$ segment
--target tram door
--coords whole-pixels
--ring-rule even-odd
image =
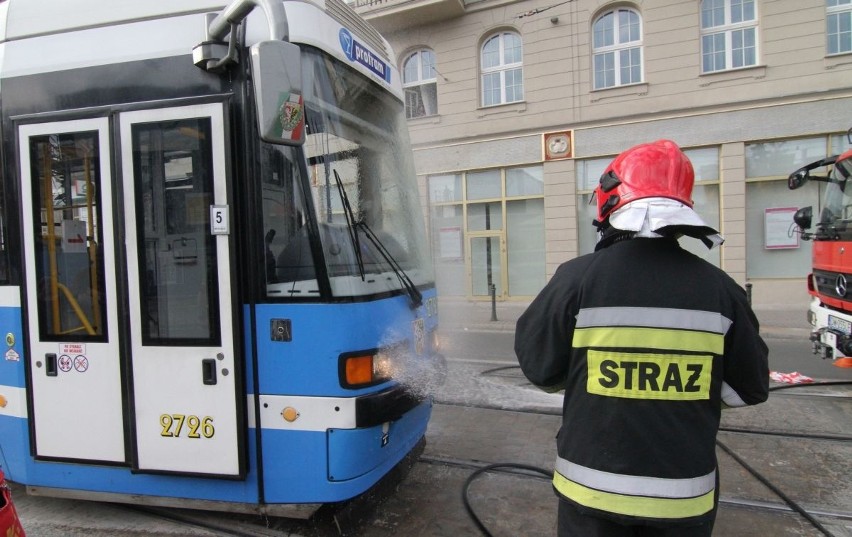
[[[229,215],[227,204],[223,104],[128,112],[119,116],[124,205],[132,366],[132,400],[135,464],[137,470],[225,476],[242,476],[238,407],[231,295]]]
[[[26,272],[27,333],[29,338],[31,388],[35,449],[37,457],[112,462],[125,462],[125,441],[119,344],[114,240],[108,119],[102,118],[19,126],[18,131]]]

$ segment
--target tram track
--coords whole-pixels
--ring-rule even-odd
[[[782,501],[770,502],[728,497],[721,497],[719,504],[768,512],[794,513],[800,516],[821,533],[829,537],[834,536],[819,519],[844,522],[852,520],[852,511],[817,509],[805,509],[753,466],[725,442],[717,438],[717,446]],[[512,468],[513,463],[486,463],[482,461],[435,457],[429,458],[420,457],[422,462],[466,468],[473,472],[471,478],[485,472],[499,472],[547,480],[545,469],[533,468],[539,475],[532,475],[526,470]],[[718,431],[728,433],[835,442],[850,442],[852,436],[843,434],[776,430],[723,426]],[[822,400],[850,399],[848,394],[792,391],[781,391],[791,388],[817,388],[836,385],[849,385],[846,381],[836,382],[821,382],[798,385],[781,385],[772,387],[773,396]],[[446,405],[507,412],[517,412],[538,415],[561,416],[561,408],[513,408],[502,405],[483,403],[458,402],[438,399],[434,403]],[[516,376],[505,372],[513,369],[517,366],[501,366],[480,372],[480,376],[487,376],[520,379]],[[463,494],[465,506],[474,522],[487,537],[491,535],[469,505],[467,497],[467,488],[472,479],[468,479]]]
[[[773,502],[750,500],[723,496],[719,499],[720,504],[750,508],[764,511],[794,513],[793,509],[781,502]],[[432,465],[461,468],[473,471],[480,470],[489,467],[492,463],[469,459],[458,459],[445,457],[427,456],[422,456],[419,462]],[[535,479],[549,484],[551,478],[519,468],[506,467],[508,468],[494,468],[491,472],[504,475]],[[852,520],[852,511],[841,511],[811,510],[810,513],[817,516],[834,518],[840,520]]]
[[[316,537],[350,535],[371,535],[371,524],[375,522],[375,505],[349,517],[360,522],[358,528],[353,531],[337,521],[332,509],[307,521],[259,515],[237,515],[142,507],[127,507],[208,532],[211,536],[258,537]],[[801,517],[803,524],[807,523],[826,536],[834,535],[825,526],[847,525],[852,519],[852,511],[813,505],[804,508],[789,497],[780,486],[749,465],[748,457],[729,446],[737,444],[733,436],[727,436],[718,444],[733,460],[767,487],[772,495],[761,499],[732,497],[723,495],[719,502],[721,506],[761,513]],[[540,469],[540,474],[513,466],[525,466],[511,462],[503,463],[469,457],[447,456],[426,451],[415,460],[414,466],[430,474],[441,471],[423,469],[431,467],[455,468],[455,476],[469,471],[468,482],[473,481],[478,473],[493,473],[509,479],[531,479],[541,482],[542,486],[549,489],[550,469]],[[452,407],[499,412],[528,414],[532,416],[561,416],[561,407],[548,408],[537,406],[494,404],[484,401],[460,401],[447,397],[439,397],[434,400],[435,408]],[[825,432],[811,432],[734,427],[720,427],[720,432],[757,437],[775,437],[794,440],[814,440],[826,442],[850,442],[852,436]],[[803,397],[825,402],[850,398],[846,395],[784,389],[772,395],[799,399]],[[487,509],[486,505],[476,505],[476,509]],[[482,534],[489,535],[487,528]],[[476,522],[471,521],[471,530]],[[464,494],[469,483],[465,483]]]
[[[336,527],[332,519],[321,521],[301,521],[256,515],[224,515],[174,509],[155,508],[136,506],[126,506],[129,509],[209,532],[211,536],[248,537],[316,537],[338,535],[357,535],[361,534],[342,531]],[[468,458],[459,458],[430,455],[421,455],[415,464],[437,467],[455,468],[472,472],[485,471],[507,477],[522,479],[531,479],[541,482],[542,486],[549,487],[550,477],[521,468],[513,468],[511,464],[504,465]],[[720,505],[735,508],[741,508],[759,512],[793,515],[801,512],[783,501],[764,501],[722,496],[719,501]],[[852,520],[852,511],[812,509],[805,511],[810,520],[820,523],[816,518],[843,522]],[[828,532],[823,533],[828,536],[833,535]],[[507,466],[502,468],[491,466]]]
[[[206,515],[193,512],[185,512],[180,509],[172,509],[135,506],[127,506],[127,509],[165,520],[178,523],[192,528],[209,531],[213,535],[233,537],[279,537],[290,536],[295,537],[300,534],[295,534],[287,531],[265,529],[259,521],[255,522],[249,522],[234,520],[228,520],[220,514]]]

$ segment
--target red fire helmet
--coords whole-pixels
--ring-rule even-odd
[[[619,154],[605,170],[595,191],[597,202],[597,221],[602,222],[614,211],[628,203],[642,198],[659,197],[674,199],[683,203],[691,208],[693,204],[691,197],[694,181],[694,173],[692,165],[687,157],[672,140],[659,140],[654,142],[635,146]]]

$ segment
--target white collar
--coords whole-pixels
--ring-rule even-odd
[[[668,198],[653,197],[636,200],[628,203],[612,213],[609,218],[610,225],[616,229],[636,232],[637,237],[662,237],[657,231],[670,226],[684,226],[695,228],[695,236],[705,242],[709,248],[722,244],[724,240],[717,230],[707,225],[699,215],[690,207],[678,201]]]

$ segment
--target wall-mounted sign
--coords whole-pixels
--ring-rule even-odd
[[[573,131],[569,130],[543,134],[543,155],[545,161],[573,158]]]
[[[64,253],[85,253],[87,250],[87,236],[86,222],[81,220],[64,220],[61,222],[62,240],[62,249]]]
[[[439,229],[439,237],[440,255],[441,259],[462,259],[462,232],[460,227],[448,227]]]
[[[780,208],[769,208],[765,209],[764,220],[764,241],[765,249],[790,249],[799,247],[799,234],[797,233],[793,218],[798,209],[795,207],[782,207]]]

